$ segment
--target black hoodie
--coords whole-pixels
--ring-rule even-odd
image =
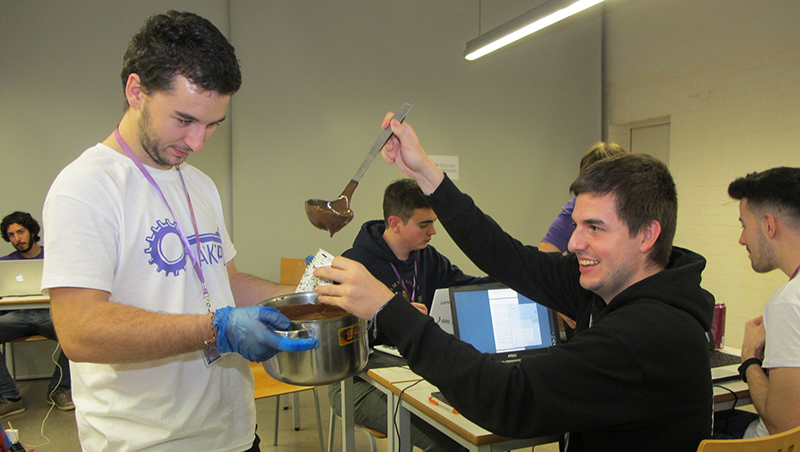
[[[502,436],[525,437],[570,432],[568,451],[695,451],[700,441],[710,435],[713,400],[706,332],[710,329],[714,303],[712,295],[699,286],[706,259],[690,251],[674,247],[668,268],[623,290],[607,306],[599,296],[579,286],[580,271],[576,257],[540,252],[511,238],[447,178],[427,200],[453,239],[478,267],[515,290],[577,320],[577,333],[570,342],[514,364],[500,363],[438,329],[395,297],[378,314],[377,325],[398,347],[411,369],[438,387],[458,411],[477,424]]]
[[[352,248],[344,252],[343,256],[360,262],[379,280],[397,294],[403,295],[406,302],[413,292],[416,302],[423,303],[430,311],[434,293],[437,289],[464,285],[481,284],[495,281],[487,277],[474,277],[465,274],[432,246],[410,252],[408,259],[404,261],[397,258],[383,237],[385,225],[383,220],[372,220],[364,223],[354,241]],[[372,344],[386,343],[392,345],[379,331],[377,339],[373,341],[373,333],[369,335]],[[404,291],[403,283],[408,291]],[[395,267],[400,277],[395,272]]]

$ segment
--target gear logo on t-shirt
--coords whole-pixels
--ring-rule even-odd
[[[158,220],[156,226],[151,227],[152,235],[146,238],[148,245],[143,251],[150,256],[149,264],[156,266],[157,272],[165,272],[165,276],[173,275],[178,276],[181,271],[192,265],[191,261],[183,245],[176,223],[166,218],[163,222]],[[210,265],[225,264],[221,237],[218,229],[215,233],[200,234],[200,254],[199,259],[202,265]],[[197,252],[197,237],[193,235],[187,238],[193,252]]]

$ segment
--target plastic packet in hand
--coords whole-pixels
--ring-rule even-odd
[[[315,287],[319,285],[326,285],[331,284],[331,281],[318,278],[313,275],[314,270],[318,268],[331,266],[334,256],[326,251],[319,249],[311,261],[306,267],[300,282],[296,288],[296,292],[313,292]]]

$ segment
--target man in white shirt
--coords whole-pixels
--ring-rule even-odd
[[[747,175],[732,182],[728,189],[729,196],[739,201],[740,221],[743,227],[739,242],[747,248],[753,269],[760,274],[779,268],[790,280],[777,289],[766,304],[762,315],[746,322],[742,349],[742,364],[739,369],[743,380],[747,382],[759,419],[749,422],[744,431],[728,431],[729,436],[750,438],[779,433],[800,426],[800,278],[796,278],[800,265],[800,168],[779,167]]]
[[[43,288],[49,290],[53,320],[63,348],[72,361],[73,398],[82,449],[96,451],[259,451],[252,377],[247,360],[261,363],[280,351],[306,350],[318,346],[316,339],[282,340],[273,330],[288,328],[290,321],[274,309],[255,305],[260,301],[295,289],[238,272],[234,263],[236,251],[227,233],[217,186],[204,174],[184,161],[192,152],[199,152],[226,115],[231,96],[240,88],[241,74],[233,47],[211,22],[194,14],[171,11],[150,17],[133,38],[123,60],[122,79],[127,108],[119,125],[104,141],[88,149],[56,177],[44,205],[47,257],[44,265]]]

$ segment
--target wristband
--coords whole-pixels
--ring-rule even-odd
[[[754,364],[761,366],[763,362],[762,360],[754,357],[746,360],[738,367],[738,371],[741,378],[743,382],[747,383],[746,372],[748,367]]]
[[[388,303],[391,299],[385,303],[377,310],[372,319],[368,323],[368,327],[367,325],[368,331],[374,324],[373,335],[373,339],[377,339],[378,335],[377,320],[377,316],[383,309]]]

